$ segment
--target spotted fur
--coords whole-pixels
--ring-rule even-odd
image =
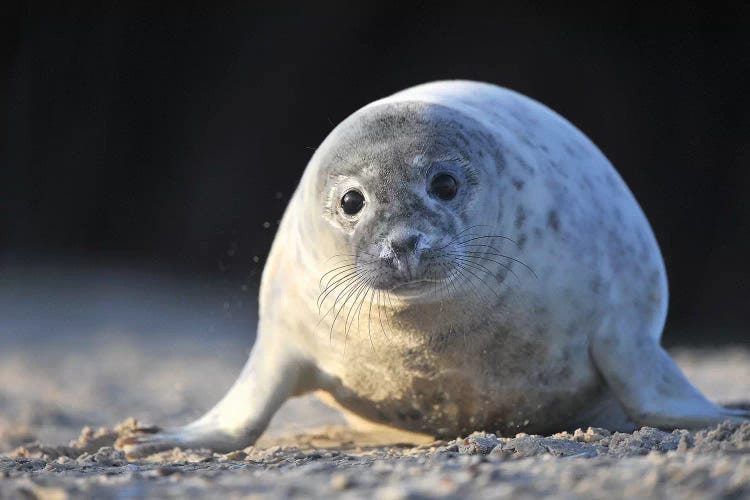
[[[503,88],[475,82],[455,81],[420,85],[367,105],[343,121],[323,142],[310,161],[285,214],[263,274],[257,344],[241,376],[222,401],[197,422],[176,430],[145,436],[127,445],[135,455],[172,446],[202,446],[225,452],[254,442],[280,404],[291,395],[323,389],[342,407],[370,421],[431,435],[450,436],[481,429],[506,433],[568,431],[582,424],[625,430],[635,425],[692,426],[748,416],[713,405],[692,387],[658,344],[667,311],[667,284],[663,260],[648,221],[629,189],[600,150],[574,126],[542,104]],[[437,172],[452,175],[459,185],[455,198],[443,201],[430,192],[430,181]],[[365,202],[359,214],[345,214],[339,203],[349,189],[363,194]]]

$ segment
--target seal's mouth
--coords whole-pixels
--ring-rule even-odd
[[[418,280],[413,280],[406,282],[397,284],[392,287],[390,291],[396,292],[406,290],[410,290],[422,288],[428,284],[434,282],[429,280],[423,279]]]
[[[416,298],[434,289],[437,280],[423,279],[417,279],[399,283],[390,288],[390,292],[401,298]]]

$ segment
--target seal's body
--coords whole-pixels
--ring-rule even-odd
[[[141,454],[176,446],[232,450],[251,444],[263,431],[273,414],[288,397],[314,390],[326,391],[338,405],[369,421],[436,436],[453,436],[475,430],[549,432],[589,425],[625,431],[641,424],[659,427],[697,427],[749,415],[710,403],[689,383],[659,344],[667,308],[667,279],[657,242],[639,205],[605,156],[575,127],[545,106],[511,91],[488,84],[452,80],[421,85],[370,104],[350,116],[329,135],[312,158],[282,220],[262,278],[258,340],[241,375],[221,402],[198,421],[180,428],[132,438],[122,443],[129,453]]]

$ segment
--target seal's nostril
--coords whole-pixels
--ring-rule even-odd
[[[416,252],[420,239],[420,235],[415,234],[400,238],[395,238],[391,240],[390,245],[394,254],[398,257],[403,257]]]

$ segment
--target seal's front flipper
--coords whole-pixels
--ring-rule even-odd
[[[172,448],[193,449],[209,449],[216,452],[227,452],[241,449],[255,442],[265,429],[273,415],[285,400],[291,396],[315,389],[316,378],[307,363],[289,353],[281,346],[266,342],[260,337],[239,377],[221,401],[199,419],[185,426],[169,429],[144,429],[134,435],[121,438],[115,445],[125,451],[126,455],[133,457],[143,456]]]
[[[671,358],[653,338],[645,336],[604,336],[593,340],[590,351],[596,366],[611,390],[622,404],[628,416],[638,425],[668,429],[709,427],[725,420],[742,421],[750,418],[750,411],[724,408],[709,401],[691,384]]]
[[[129,458],[141,457],[162,451],[175,448],[188,449],[208,449],[222,453],[243,448],[245,439],[209,426],[200,426],[195,422],[188,425],[171,429],[161,429],[154,433],[150,431],[146,432],[137,429],[135,434],[123,437],[117,440],[115,447],[123,450]]]

